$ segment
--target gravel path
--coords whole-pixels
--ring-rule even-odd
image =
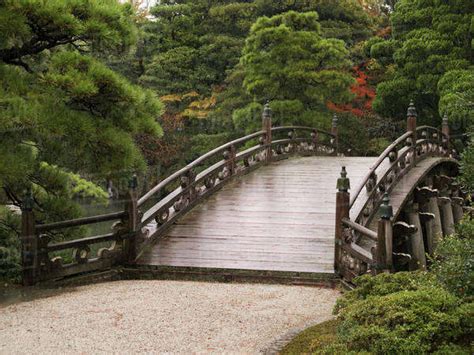
[[[225,284],[175,281],[121,281],[80,287],[70,291],[50,297],[0,308],[0,354],[29,354],[33,353],[78,354],[117,353],[121,354],[140,353],[211,353],[257,353],[293,328],[329,319],[333,305],[339,294],[337,290],[295,286],[245,284]]]

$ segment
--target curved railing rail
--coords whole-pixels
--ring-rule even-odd
[[[325,131],[309,127],[299,126],[286,126],[282,127],[274,127],[267,131],[260,131],[232,141],[212,150],[165,179],[138,200],[138,207],[142,206],[155,195],[160,195],[161,199],[144,212],[141,217],[140,224],[143,230],[137,242],[140,250],[138,254],[159,237],[180,217],[205,198],[219,189],[232,177],[244,174],[270,161],[282,159],[291,154],[325,154],[335,154],[336,150],[334,145],[336,140],[335,135]],[[165,195],[161,194],[169,186],[177,186],[177,187]],[[286,138],[276,139],[266,138],[286,133]],[[196,168],[207,167],[199,173],[196,173]],[[222,159],[214,163],[214,159],[222,154]],[[249,147],[249,143],[257,139],[257,143]]]
[[[228,142],[206,153],[176,172],[167,177],[138,199],[136,177],[131,181],[128,200],[123,211],[45,224],[37,223],[32,207],[22,209],[22,246],[23,279],[26,284],[107,268],[123,262],[134,262],[143,250],[166,231],[177,219],[205,198],[219,189],[232,178],[247,173],[264,164],[287,157],[292,154],[313,155],[333,155],[337,153],[337,127],[334,121],[331,133],[306,126],[294,126],[272,127],[270,111],[266,105],[262,122],[262,130]],[[85,226],[105,222],[114,222],[110,233],[54,243],[58,234],[65,236]]]
[[[351,199],[349,205],[350,208],[356,208],[352,216],[356,222],[364,225],[368,225],[374,217],[382,201],[383,196],[385,192],[390,193],[393,188],[401,178],[405,175],[420,161],[428,157],[433,156],[445,157],[448,156],[454,157],[455,153],[448,147],[449,137],[438,129],[430,126],[419,126],[416,130],[407,132],[401,136],[386,148],[369,170],[364,178],[351,195]],[[361,194],[365,187],[366,193]]]
[[[447,119],[443,118],[443,125],[441,130],[434,127],[424,126],[416,127],[416,111],[413,104],[409,105],[407,123],[407,131],[388,146],[369,169],[363,180],[353,191],[349,194],[349,180],[344,167],[341,173],[341,177],[338,181],[338,189],[336,207],[336,231],[335,264],[337,272],[347,281],[351,281],[354,277],[364,274],[369,270],[374,274],[383,271],[393,271],[393,258],[395,254],[399,257],[412,258],[408,254],[393,253],[393,228],[404,229],[405,236],[415,232],[415,227],[402,222],[392,223],[393,212],[389,202],[389,194],[406,174],[420,162],[428,157],[457,158],[456,152],[452,147]],[[372,231],[374,218],[378,216],[377,231]],[[428,213],[426,219],[432,216]]]

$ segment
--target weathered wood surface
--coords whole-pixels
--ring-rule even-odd
[[[336,182],[341,170],[341,166],[345,165],[353,187],[357,186],[376,158],[355,157],[301,157],[278,162],[261,168],[226,185],[223,189],[195,208],[181,219],[168,231],[167,236],[162,238],[138,260],[138,264],[235,269],[325,273],[334,273],[334,246]]]

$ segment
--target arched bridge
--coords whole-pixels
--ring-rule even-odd
[[[441,130],[426,126],[416,127],[416,109],[410,104],[407,121],[407,132],[396,140],[378,157],[348,157],[338,152],[337,119],[333,120],[331,132],[300,126],[272,127],[270,109],[266,106],[263,114],[262,130],[227,143],[207,153],[165,179],[141,197],[137,196],[137,178],[131,179],[128,200],[123,211],[103,215],[45,224],[39,223],[29,203],[25,203],[22,214],[23,280],[28,284],[123,266],[135,276],[152,271],[156,274],[171,270],[227,272],[244,270],[265,273],[284,273],[291,276],[312,275],[329,278],[340,277],[348,281],[361,274],[426,268],[426,254],[432,253],[439,238],[453,232],[453,225],[462,218],[464,203],[463,193],[453,178],[458,174],[458,165],[450,141],[447,118]],[[83,226],[106,222],[115,222],[109,234],[51,243],[52,236]]]

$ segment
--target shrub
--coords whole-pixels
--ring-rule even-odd
[[[474,220],[467,218],[456,226],[456,234],[443,238],[438,244],[433,261],[432,270],[440,282],[451,292],[461,297],[472,297],[474,294],[474,263],[473,259],[474,251]]]
[[[394,274],[382,274],[375,277],[363,277],[356,279],[357,288],[345,294],[343,298],[337,302],[336,311],[340,323],[338,330],[338,342],[325,349],[326,353],[347,347],[347,351],[362,352],[368,352],[378,354],[411,354],[430,353],[434,351],[445,351],[449,349],[464,351],[463,344],[469,344],[472,325],[473,303],[464,303],[455,295],[444,289],[440,283],[433,277],[426,273],[401,273]]]

